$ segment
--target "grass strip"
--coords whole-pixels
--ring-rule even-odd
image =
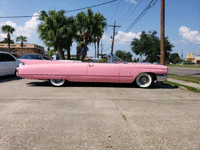
[[[187,68],[200,68],[200,65],[184,65],[176,64],[178,65],[172,64],[167,64],[166,66],[170,67],[174,67]]]
[[[198,77],[187,76],[179,75],[172,74],[168,74],[168,77],[171,78],[185,81],[196,83],[200,83],[200,78]]]
[[[192,87],[180,84],[168,81],[163,81],[164,84],[172,85],[175,86],[179,86],[177,87],[181,86],[184,87],[188,90],[193,92],[200,93],[200,89],[199,89]]]

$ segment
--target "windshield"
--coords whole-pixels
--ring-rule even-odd
[[[116,64],[121,63],[127,63],[125,62],[118,57],[113,54],[109,54],[108,56],[107,54],[107,63],[118,63]]]

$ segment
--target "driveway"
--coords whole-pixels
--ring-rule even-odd
[[[44,149],[103,149],[101,150],[110,149],[138,149],[200,149],[200,103],[199,98],[200,94],[182,90],[168,85],[164,85],[156,82],[152,88],[143,89],[132,86],[128,84],[101,84],[71,83],[65,87],[53,87],[46,81],[22,79],[18,80],[12,76],[11,80],[0,82],[0,149],[6,150],[9,149],[33,149],[37,150]]]

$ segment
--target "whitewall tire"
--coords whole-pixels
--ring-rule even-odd
[[[151,75],[146,73],[143,73],[139,74],[136,78],[136,84],[140,87],[144,88],[148,87],[152,84],[153,80]]]
[[[54,86],[58,86],[56,87],[61,86],[65,85],[66,81],[65,79],[50,79],[50,83]]]

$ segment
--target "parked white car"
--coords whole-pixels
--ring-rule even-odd
[[[17,58],[13,56],[13,55],[6,52],[1,52],[0,50],[0,76],[13,75],[16,73],[16,68],[19,66],[20,62]]]

